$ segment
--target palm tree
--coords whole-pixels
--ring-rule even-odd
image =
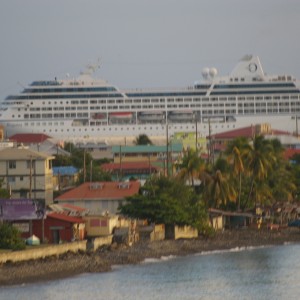
[[[204,162],[199,155],[198,151],[192,149],[188,149],[184,154],[181,160],[176,166],[179,170],[177,177],[178,177],[184,180],[189,180],[189,182],[194,188],[194,179],[198,176],[200,172],[203,168],[205,163]]]
[[[233,183],[236,179],[236,175],[238,179],[238,201],[237,210],[240,210],[241,203],[242,183],[242,176],[245,171],[244,163],[243,158],[243,154],[249,146],[249,144],[248,140],[244,137],[239,137],[229,143],[225,152],[227,155],[228,162],[231,164],[232,168],[232,181]]]
[[[137,137],[136,138],[133,143],[136,145],[153,145],[153,144],[149,137],[145,134],[141,134]]]
[[[246,203],[248,203],[251,197],[256,198],[254,194],[258,190],[253,188],[258,182],[266,179],[268,175],[276,161],[276,156],[274,153],[274,149],[271,142],[267,140],[265,140],[263,136],[259,135],[254,137],[253,141],[244,151],[242,156],[245,160],[246,170],[251,178],[251,182],[250,189]]]
[[[217,170],[213,176],[211,176],[211,179],[208,185],[208,194],[212,202],[211,204],[215,207],[219,207],[221,206],[225,207],[227,203],[235,198],[234,191],[231,189],[225,176],[223,176],[221,171]]]

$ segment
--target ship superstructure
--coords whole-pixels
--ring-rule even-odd
[[[121,90],[105,81],[92,78],[92,72],[95,68],[91,66],[76,79],[67,78],[62,80],[34,81],[19,94],[8,96],[0,105],[0,123],[4,125],[8,137],[16,133],[43,133],[59,139],[70,140],[88,138],[103,140],[109,140],[113,138],[135,137],[141,134],[146,134],[150,137],[165,137],[167,125],[169,134],[176,132],[191,132],[196,130],[199,135],[206,136],[211,132],[216,133],[260,123],[268,123],[273,127],[292,132],[297,131],[296,124],[297,117],[300,113],[299,88],[299,81],[289,75],[271,76],[265,74],[258,57],[247,55],[241,59],[231,73],[227,76],[219,77],[216,68],[204,68],[202,72],[203,80],[185,88],[171,89],[145,89]]]

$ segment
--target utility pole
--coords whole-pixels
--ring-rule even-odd
[[[84,163],[83,170],[83,181],[85,184],[86,178],[86,150],[84,147],[84,160],[83,165]]]
[[[166,172],[167,177],[169,177],[169,144],[168,129],[168,123],[166,123],[166,169],[167,167]]]
[[[93,164],[93,160],[91,160],[90,165],[90,183],[92,183],[92,176]]]
[[[121,182],[122,174],[122,148],[120,147],[122,147],[120,144],[119,149],[119,179]]]
[[[197,117],[195,117],[195,122],[196,136],[196,146],[195,144],[196,148],[196,153],[198,149],[198,134],[197,121]]]

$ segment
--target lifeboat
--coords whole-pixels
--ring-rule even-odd
[[[106,114],[104,113],[92,113],[91,116],[92,119],[97,120],[101,120],[106,118]]]
[[[131,112],[114,112],[109,114],[109,118],[114,120],[128,120],[132,119],[133,115],[133,113]]]
[[[160,111],[146,111],[144,112],[140,112],[138,116],[138,119],[142,122],[147,122],[147,121],[151,122],[161,121],[165,119],[165,115],[164,112]]]
[[[181,122],[190,121],[194,119],[194,112],[189,110],[185,111],[173,111],[168,114],[168,119],[175,122],[177,121]]]

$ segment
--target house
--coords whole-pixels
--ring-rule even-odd
[[[147,179],[151,174],[155,174],[159,172],[161,168],[160,168],[153,163],[149,162],[145,162],[141,161],[143,162],[132,162],[112,163],[106,163],[101,165],[101,167],[104,171],[109,172],[112,176],[113,179],[118,179],[122,178],[124,180],[132,178],[143,179]]]
[[[226,228],[232,228],[243,227],[251,225],[253,223],[255,223],[257,217],[251,213],[237,212],[225,211],[217,209],[211,208],[207,211],[209,212],[209,217],[211,224],[212,227],[216,230],[222,230]]]
[[[113,232],[115,228],[120,226],[119,223],[118,216],[114,215],[87,215],[83,217],[83,218],[85,222],[86,233],[87,237],[90,237],[105,236],[113,234]]]
[[[20,134],[16,134],[10,137],[9,139],[20,145],[20,144],[26,146],[30,149],[34,151],[46,153],[46,154],[55,156],[56,155],[70,156],[70,153],[64,150],[62,147],[61,143],[55,139],[52,138],[45,134],[31,133],[24,133]]]
[[[54,190],[62,190],[68,187],[74,186],[77,181],[78,181],[79,175],[79,170],[76,168],[72,166],[61,166],[59,167],[53,167],[53,184]]]
[[[114,161],[114,163],[119,164],[121,167],[124,163],[131,162],[141,162],[148,163],[148,166],[152,164],[159,167],[163,170],[164,174],[169,174],[168,172],[173,171],[173,165],[182,155],[183,148],[182,143],[173,144],[172,142],[167,145],[147,145],[125,146],[112,146],[112,150]]]
[[[59,204],[69,204],[85,208],[86,209],[95,214],[101,214],[109,212],[111,214],[117,214],[119,205],[126,201],[126,197],[136,195],[139,191],[140,183],[136,181],[132,181],[128,182],[88,182],[84,183],[77,187],[59,196],[54,201]]]
[[[3,187],[6,187],[10,192],[12,198],[28,198],[45,204],[46,205],[53,202],[52,163],[53,157],[41,152],[36,152],[24,147],[14,147],[10,148],[5,148],[0,151],[0,178],[4,179]]]
[[[63,213],[58,213],[55,212],[47,214],[46,219],[32,220],[32,233],[36,236],[42,241],[46,241],[52,244],[52,243],[57,244],[61,242],[70,242],[76,240],[83,240],[85,237],[85,223],[83,219],[77,217],[69,216]]]
[[[112,146],[102,142],[93,142],[89,141],[85,143],[83,142],[79,142],[75,144],[76,147],[80,149],[83,149],[90,153],[93,159],[95,160],[104,159],[108,159],[112,160],[113,159],[112,150]]]
[[[209,153],[216,153],[221,152],[225,150],[228,143],[233,140],[239,137],[243,137],[249,140],[252,139],[256,135],[263,135],[267,139],[278,139],[284,147],[289,148],[293,148],[295,149],[300,148],[300,142],[298,138],[294,137],[291,133],[280,130],[274,129],[273,130],[269,124],[257,124],[246,127],[211,135],[211,136],[207,137],[208,141]]]
[[[125,146],[112,146],[112,151],[113,155],[114,163],[133,162],[156,162],[163,161],[167,159],[167,153],[170,162],[176,160],[181,154],[183,150],[182,143],[178,143],[174,144],[170,143],[168,146],[164,145],[147,145]]]

